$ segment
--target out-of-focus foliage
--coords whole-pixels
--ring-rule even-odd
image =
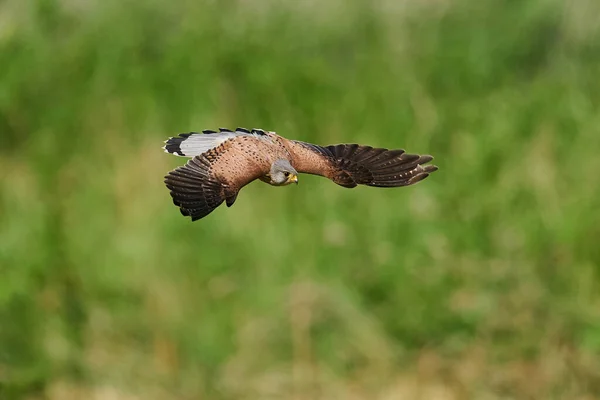
[[[591,399],[600,396],[600,20],[600,3],[591,0],[269,1],[6,0],[0,4],[0,399],[336,399],[493,399],[522,398]],[[166,172],[185,161],[162,153],[162,141],[175,133],[220,127],[261,127],[289,137],[322,144],[355,142],[433,154],[441,170],[417,186],[397,190],[343,189],[321,178],[302,175],[299,187],[273,188],[257,182],[244,189],[234,207],[222,208],[195,224],[180,216],[161,181]]]

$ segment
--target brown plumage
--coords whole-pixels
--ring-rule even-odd
[[[251,131],[241,128],[232,131],[221,128],[220,132],[210,131],[182,134],[166,141],[165,151],[179,156],[192,157],[186,164],[170,172],[165,178],[165,184],[170,189],[174,204],[180,208],[181,213],[195,221],[207,215],[225,201],[228,207],[234,204],[240,189],[254,180],[259,179],[272,185],[279,186],[298,182],[298,172],[323,176],[344,187],[351,188],[361,185],[380,187],[396,187],[412,185],[424,179],[438,168],[433,165],[425,165],[434,158],[428,155],[409,154],[400,149],[392,150],[354,144],[343,144],[324,146],[286,139],[274,133],[256,129]]]

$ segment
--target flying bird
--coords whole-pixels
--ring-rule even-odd
[[[176,206],[180,208],[181,214],[195,221],[206,216],[224,202],[229,207],[233,205],[241,188],[257,179],[274,186],[283,186],[298,182],[298,173],[304,173],[322,176],[345,188],[353,188],[359,185],[379,187],[398,187],[412,185],[424,179],[438,168],[434,165],[425,165],[434,158],[429,155],[408,154],[402,149],[391,150],[356,144],[342,144],[323,146],[284,138],[273,132],[256,129],[238,128],[234,131],[220,127],[219,132],[208,130],[181,134],[165,141],[164,151],[175,155],[191,158],[186,164],[168,173],[164,181]]]

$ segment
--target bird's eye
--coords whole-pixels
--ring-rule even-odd
[[[288,172],[284,172],[284,175],[286,178],[289,177],[290,173]]]

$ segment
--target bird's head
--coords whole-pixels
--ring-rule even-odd
[[[298,174],[296,170],[292,167],[288,160],[284,159],[277,159],[272,165],[270,171],[271,182],[273,185],[282,186],[287,185],[293,183],[298,183]]]

